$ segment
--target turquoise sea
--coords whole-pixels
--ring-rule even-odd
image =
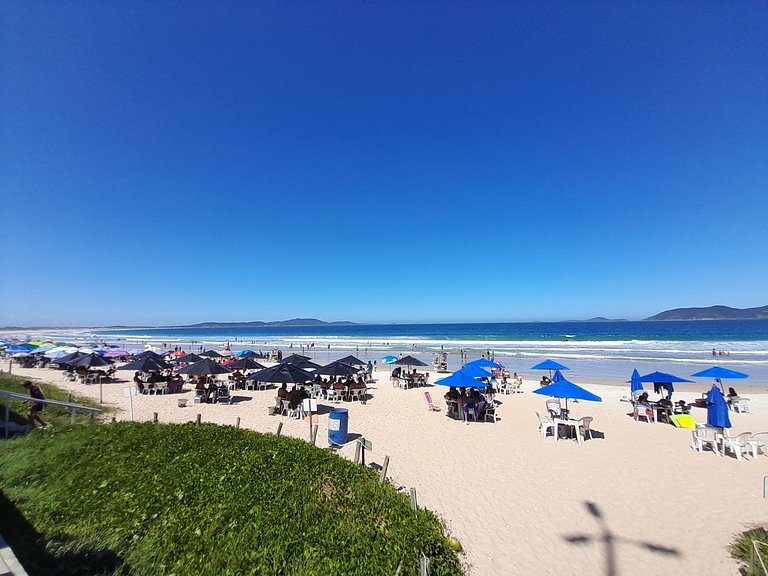
[[[234,351],[245,348],[266,351],[274,348],[306,354],[321,363],[352,353],[365,360],[381,360],[384,356],[410,353],[429,363],[437,352],[447,352],[450,370],[460,367],[460,350],[465,350],[470,359],[489,353],[512,369],[525,374],[541,359],[552,358],[570,366],[573,380],[601,380],[626,379],[634,366],[642,373],[658,370],[685,376],[715,364],[750,374],[750,379],[738,381],[741,386],[768,386],[768,320],[753,321],[579,322],[425,324],[362,324],[334,326],[232,328],[147,328],[100,330],[92,336],[119,343],[129,349],[141,348],[148,343],[188,349],[231,347]]]

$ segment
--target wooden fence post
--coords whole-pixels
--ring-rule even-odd
[[[383,484],[386,478],[386,475],[389,463],[389,456],[385,456],[384,462],[381,470],[379,482],[381,484]]]
[[[239,429],[240,425],[241,419],[240,417],[237,417],[235,427],[237,429]]]
[[[196,419],[196,424],[201,424],[201,415],[202,414],[198,413]]]
[[[283,424],[281,421],[278,425],[276,433],[276,435],[278,438],[281,434]]]
[[[153,423],[158,423],[158,414],[159,413],[155,412],[153,414]]]

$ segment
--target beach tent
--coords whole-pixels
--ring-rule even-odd
[[[390,364],[396,361],[397,361],[398,358],[396,356],[392,355],[389,355],[382,358],[382,361],[388,364]]]
[[[533,391],[534,393],[566,400],[565,410],[568,410],[568,400],[572,399],[598,402],[602,402],[602,398],[571,382],[560,375],[560,379],[549,385]]]
[[[256,354],[253,350],[247,349],[246,349],[236,353],[236,356],[241,358],[251,356],[255,356]]]
[[[727,403],[720,389],[714,384],[711,389],[707,394],[706,403],[707,401],[707,426],[723,428],[731,428],[731,424],[729,416]]]
[[[548,359],[532,367],[533,370],[548,370],[549,372],[550,380],[553,376],[553,370],[570,370],[569,368],[561,364],[550,359]]]
[[[249,378],[259,382],[282,383],[304,383],[314,379],[314,375],[291,364],[283,363],[251,374]]]
[[[347,363],[340,361],[334,361],[327,365],[318,368],[313,372],[316,374],[334,376],[345,376],[357,374],[358,369]]]
[[[477,388],[484,389],[488,384],[476,379],[476,378],[462,369],[449,376],[435,381],[436,385],[458,388]]]
[[[228,368],[217,363],[216,361],[207,358],[196,363],[187,366],[178,370],[177,374],[198,375],[211,375],[231,373],[232,371]]]
[[[726,378],[741,379],[748,378],[748,375],[746,374],[717,366],[712,366],[714,367],[693,374],[692,377],[697,377],[714,378],[720,385],[722,391],[724,392],[722,381],[722,379]]]

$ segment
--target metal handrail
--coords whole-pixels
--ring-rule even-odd
[[[71,422],[74,423],[77,412],[85,412],[90,414],[92,420],[94,415],[101,412],[101,408],[90,407],[74,403],[55,400],[33,398],[27,395],[12,392],[4,390],[0,390],[0,397],[5,397],[5,408],[4,431],[6,439],[9,434],[10,412],[10,403],[11,399],[16,399],[49,405],[57,406],[71,410]]]

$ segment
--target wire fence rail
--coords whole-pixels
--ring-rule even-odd
[[[6,439],[9,435],[10,421],[10,414],[11,400],[15,399],[23,401],[28,401],[32,400],[36,403],[41,403],[47,406],[56,406],[67,409],[71,412],[71,423],[75,423],[78,412],[86,413],[92,421],[96,415],[102,411],[100,408],[91,407],[71,402],[62,401],[47,399],[31,399],[28,395],[16,393],[4,390],[0,390],[0,398],[5,398],[4,423],[3,427]]]

